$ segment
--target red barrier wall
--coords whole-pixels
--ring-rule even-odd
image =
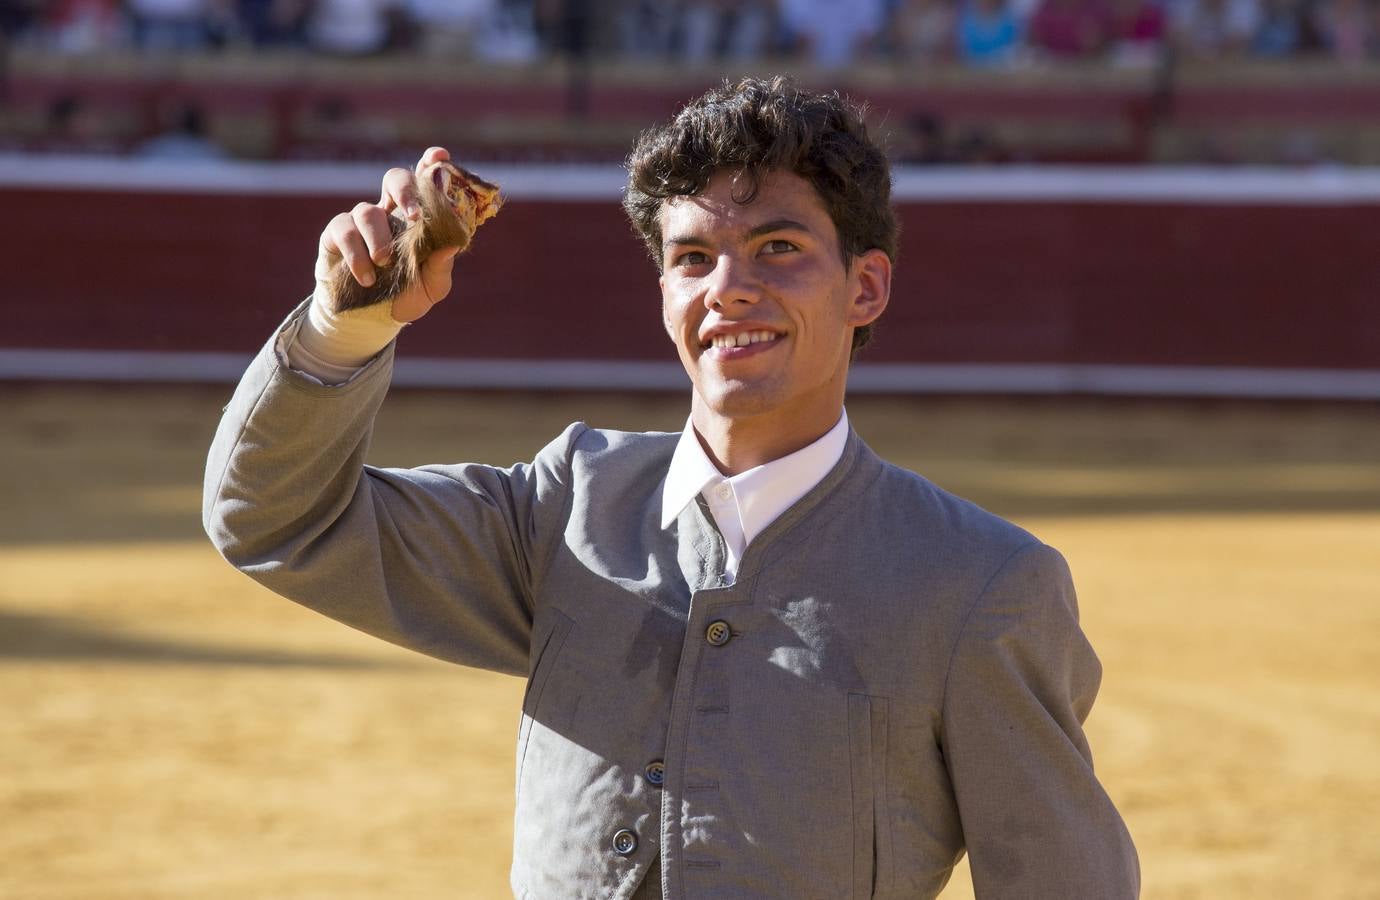
[[[867,359],[878,362],[1092,363],[1380,369],[1380,200],[1341,206],[1046,201],[902,202],[904,236],[894,299]],[[255,349],[309,287],[317,237],[326,220],[357,198],[283,195],[239,196],[5,188],[0,242],[6,253],[0,347],[244,351]],[[671,361],[671,352],[660,330],[655,273],[613,201],[514,201],[481,233],[474,252],[460,260],[456,295],[407,338],[408,353],[429,356],[644,360]]]

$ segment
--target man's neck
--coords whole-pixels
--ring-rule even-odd
[[[692,407],[691,421],[701,445],[711,461],[724,475],[733,476],[793,453],[815,442],[836,425],[842,413],[842,403],[833,408],[814,411],[810,416],[797,416],[784,423],[777,417],[770,416],[741,418],[731,418],[717,415],[696,402]]]

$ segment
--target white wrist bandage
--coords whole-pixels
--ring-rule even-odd
[[[289,365],[329,383],[339,383],[349,378],[361,366],[387,346],[405,325],[391,317],[391,303],[382,303],[338,313],[328,309],[318,291],[294,341],[287,348]]]

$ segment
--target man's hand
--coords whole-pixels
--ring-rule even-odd
[[[389,225],[389,216],[399,209],[410,222],[420,216],[413,172],[394,167],[383,178],[380,202],[376,204],[360,203],[349,212],[336,215],[321,234],[315,268],[316,301],[329,304],[326,286],[332,266],[342,258],[354,278],[362,285],[372,285],[376,277],[376,266],[390,262],[393,235]],[[421,267],[421,278],[392,300],[391,315],[394,320],[405,323],[419,319],[450,292],[452,285],[452,270],[457,248],[446,248],[433,253]],[[428,165],[451,158],[448,150],[433,146],[424,153],[415,170],[418,174]]]

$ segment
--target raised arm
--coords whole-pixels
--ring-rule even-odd
[[[574,426],[540,453],[532,464],[503,469],[477,465],[441,466],[409,470],[377,469],[364,465],[375,416],[387,390],[393,360],[392,329],[377,348],[346,367],[348,379],[328,379],[298,371],[287,360],[316,317],[329,323],[336,311],[326,306],[323,286],[333,262],[341,259],[357,277],[367,281],[375,264],[389,261],[387,215],[412,201],[410,172],[394,169],[385,176],[382,200],[336,216],[321,237],[315,298],[298,309],[256,357],[227,406],[208,457],[202,514],[207,533],[228,561],[277,592],[371,634],[450,661],[519,674],[526,673],[534,588],[565,512],[569,449],[583,426]],[[390,317],[415,320],[450,291],[453,254],[441,249],[421,264],[421,277],[396,296],[388,309]],[[331,355],[330,330],[315,333]],[[420,165],[445,155],[434,147]],[[343,315],[378,315],[361,308]]]
[[[1136,852],[1123,821],[1094,774],[1091,755],[1082,728],[1099,688],[1101,667],[1079,625],[1076,597],[1065,560],[1053,548],[1034,543],[1016,552],[991,581],[969,615],[955,649],[946,684],[943,717],[943,747],[958,805],[978,900],[1081,898],[1120,900],[1139,896],[1139,872]]]

